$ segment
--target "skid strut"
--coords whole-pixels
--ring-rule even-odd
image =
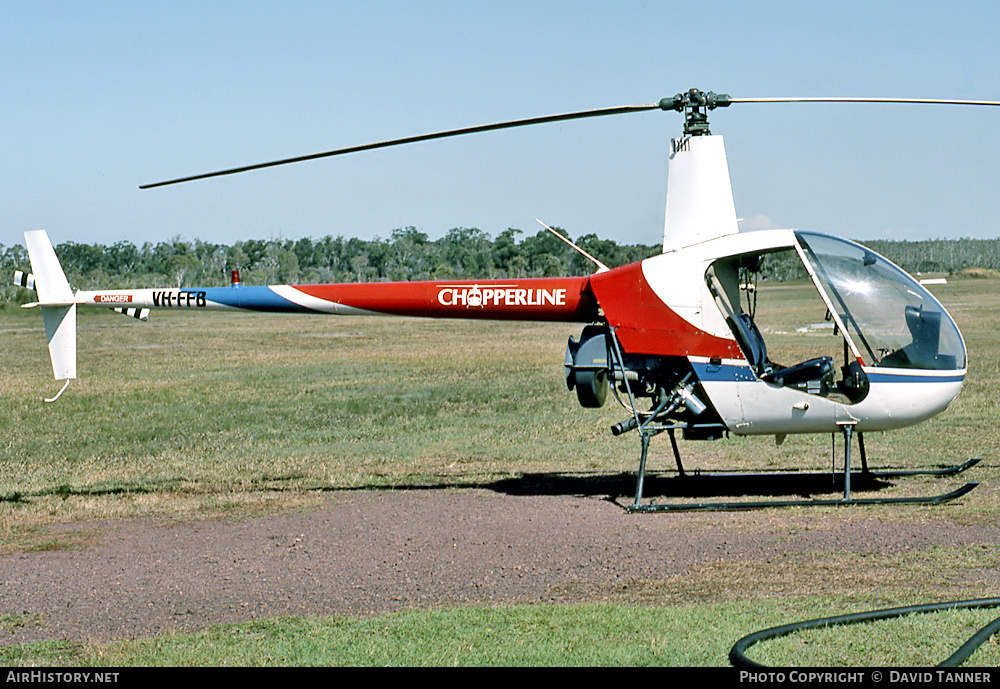
[[[956,475],[976,465],[981,459],[971,459],[963,463],[937,469],[921,470],[869,471],[862,433],[855,433],[855,422],[839,424],[845,441],[843,477],[843,497],[832,499],[805,499],[762,501],[707,502],[660,504],[643,502],[647,455],[651,438],[664,431],[668,432],[679,475],[682,479],[685,475],[675,437],[676,426],[654,426],[649,423],[658,415],[654,412],[639,428],[641,452],[634,503],[625,507],[627,512],[727,511],[762,509],[771,507],[912,504],[938,504],[950,501],[967,494],[977,486],[978,482],[970,482],[953,491],[929,496],[887,498],[851,498],[851,445],[853,436],[857,435],[862,467],[858,476],[865,478],[889,478],[915,476],[930,476],[943,477]]]
[[[845,443],[844,466],[844,502],[850,501],[850,481],[851,477],[850,470],[851,448],[851,441],[856,421],[842,423],[838,422],[844,436]]]

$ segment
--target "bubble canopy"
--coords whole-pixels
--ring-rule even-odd
[[[817,284],[864,364],[878,367],[935,370],[958,370],[966,368],[966,351],[962,337],[952,318],[932,294],[909,275],[887,259],[858,244],[823,234],[796,231],[795,235]]]

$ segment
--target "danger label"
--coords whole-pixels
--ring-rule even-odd
[[[132,302],[132,294],[99,294],[94,297],[94,301],[98,303],[128,303]]]

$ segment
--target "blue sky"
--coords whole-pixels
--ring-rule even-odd
[[[1000,11],[995,3],[559,2],[98,2],[10,1],[0,4],[0,245],[22,243],[24,230],[47,229],[54,242],[159,242],[175,237],[227,243],[249,238],[388,237],[394,228],[412,225],[436,238],[454,227],[478,227],[493,235],[511,226],[535,234],[535,218],[566,228],[573,237],[589,233],[623,242],[657,244],[662,234],[668,141],[681,132],[681,116],[657,111],[505,131],[328,159],[161,189],[138,190],[142,183],[363,143],[510,119],[659,100],[692,87],[740,96],[850,96],[1000,99]],[[858,238],[1000,237],[1000,108],[835,105],[743,104],[713,113],[712,130],[725,137],[738,212],[749,226],[798,227]]]

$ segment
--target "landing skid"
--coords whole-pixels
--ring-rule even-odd
[[[899,470],[872,471],[868,469],[863,434],[857,433],[862,465],[862,471],[851,472],[851,443],[854,427],[846,424],[841,426],[845,441],[844,470],[840,475],[843,482],[843,498],[817,499],[807,498],[783,500],[670,503],[658,504],[653,501],[643,503],[646,461],[650,439],[659,432],[668,431],[680,479],[684,481],[686,476],[679,453],[673,427],[651,427],[647,424],[640,427],[641,453],[634,503],[623,508],[630,513],[674,512],[691,511],[730,511],[805,506],[894,505],[911,504],[942,504],[963,496],[978,486],[978,482],[970,482],[953,491],[929,496],[869,498],[851,498],[851,478],[867,481],[878,479],[920,476],[947,477],[958,475],[979,463],[981,459],[971,459],[965,462],[937,469]]]
[[[731,511],[786,507],[807,506],[811,507],[822,506],[877,505],[894,504],[941,504],[963,496],[978,486],[978,482],[970,482],[953,491],[930,496],[888,498],[844,499],[810,499],[734,502],[710,502],[663,504],[650,503],[625,506],[625,510],[630,513],[672,512],[693,511]]]
[[[915,470],[887,470],[871,471],[867,472],[869,476],[880,478],[897,478],[915,476],[949,477],[959,474],[976,465],[981,461],[981,458],[972,458],[963,463],[949,466],[937,469]]]

